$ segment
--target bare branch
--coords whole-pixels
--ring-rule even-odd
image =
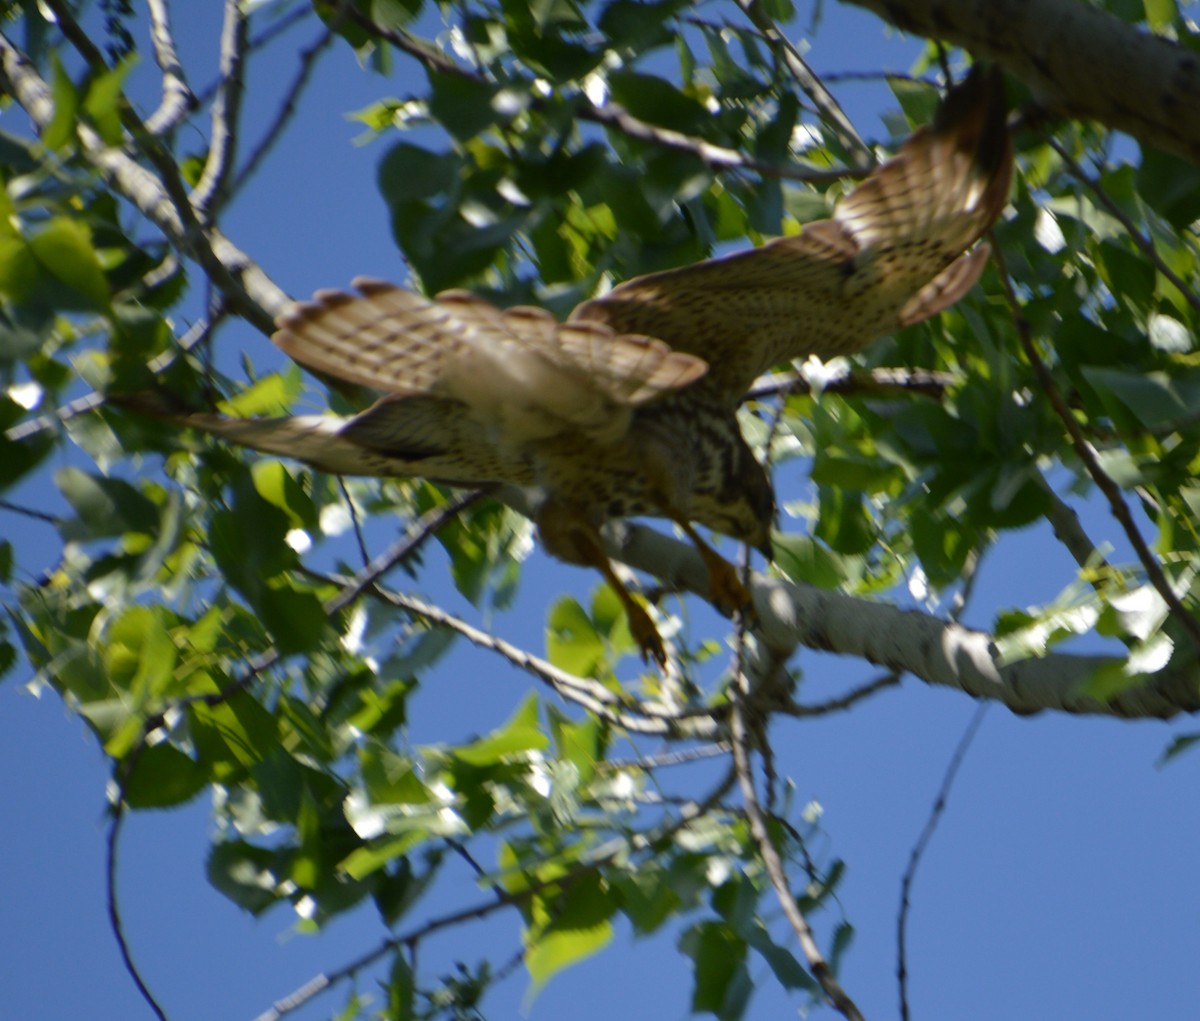
[[[614,102],[599,106],[581,99],[576,111],[579,119],[603,125],[633,139],[650,143],[666,149],[689,154],[716,171],[733,170],[753,172],[764,178],[793,180],[813,184],[827,184],[853,177],[862,176],[865,171],[842,168],[827,169],[803,166],[766,163],[740,153],[673,130],[641,121]]]
[[[146,745],[144,739],[136,744],[122,764],[123,768],[119,785],[119,792],[112,807],[112,816],[106,837],[106,907],[110,926],[125,968],[138,991],[159,1021],[168,1021],[167,1016],[145,981],[134,959],[125,933],[117,890],[117,869],[119,840],[125,816],[124,792]]]
[[[1166,604],[1171,613],[1200,650],[1200,621],[1185,608],[1165,574],[1161,565],[1135,523],[1118,485],[1104,470],[1095,451],[1059,391],[1051,373],[1033,343],[1031,327],[1025,317],[999,248],[993,241],[992,256],[997,265],[1022,347],[1056,413],[1066,429],[1077,455],[1092,479],[1108,501],[1110,508],[1126,535],[1149,580]]]
[[[199,181],[189,196],[191,204],[201,219],[212,223],[219,209],[229,196],[237,143],[239,122],[245,85],[244,78],[246,49],[248,37],[248,21],[241,0],[225,0],[225,12],[220,45],[220,84],[211,111],[211,124],[208,155]]]
[[[302,4],[295,7],[250,39],[246,48],[247,57],[269,45],[279,36],[302,21],[314,15],[314,8],[308,4]],[[221,84],[221,78],[218,77],[198,93],[196,105],[201,108],[213,100]]]
[[[653,850],[664,845],[696,819],[702,818],[715,809],[735,780],[731,772],[701,800],[692,804],[692,811],[684,811],[653,831],[617,840],[610,850],[599,850],[587,861],[564,873],[553,871],[548,878],[533,880],[514,893],[497,889],[493,898],[480,904],[436,917],[413,929],[382,941],[378,946],[338,969],[318,975],[259,1015],[254,1021],[274,1021],[299,1008],[325,990],[352,977],[388,954],[404,947],[415,949],[419,942],[429,936],[462,923],[486,917],[503,908],[522,904],[534,895],[554,886],[566,886],[584,876],[598,871],[617,858],[628,855],[630,850]]]
[[[151,40],[156,62],[163,74],[163,89],[161,103],[146,121],[146,128],[151,134],[160,135],[174,128],[197,104],[197,99],[186,83],[184,70],[177,54],[170,24],[167,0],[148,0]]]
[[[856,687],[842,696],[819,703],[807,705],[790,701],[782,704],[772,703],[769,708],[784,715],[800,718],[829,715],[846,710],[885,689],[898,686],[901,680],[900,672],[893,671],[884,674],[872,681]]]
[[[1200,119],[1190,114],[1200,107],[1200,62],[1193,51],[1180,43],[1139,31],[1098,6],[1073,0],[849,0],[906,31],[959,45],[977,56],[997,61],[1032,89],[1044,106],[1057,115],[1100,121],[1147,144],[1174,152],[1200,166]]]
[[[939,790],[923,829],[911,851],[909,861],[901,880],[901,900],[897,924],[897,974],[902,1021],[909,1021],[907,951],[907,922],[910,911],[910,894],[918,867],[945,811],[954,781],[990,707],[986,701],[978,706],[950,759]]]
[[[282,136],[287,126],[294,117],[299,99],[311,78],[318,58],[330,45],[336,37],[333,27],[326,27],[313,44],[301,51],[298,69],[270,126],[251,152],[230,190],[231,194],[238,193],[259,168],[266,157]]]

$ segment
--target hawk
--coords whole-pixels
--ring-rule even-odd
[[[617,592],[644,657],[665,663],[664,646],[649,616],[619,580],[604,551],[599,529],[609,519],[644,514],[673,520],[695,544],[708,566],[712,600],[726,613],[749,608],[749,598],[734,569],[697,533],[696,524],[752,545],[769,557],[775,506],[771,482],[740,433],[735,411],[757,375],[782,361],[812,355],[825,359],[862,349],[881,335],[934,314],[964,295],[981,272],[987,250],[971,247],[997,218],[1007,198],[1012,156],[1001,75],[977,71],[947,96],[931,125],[919,130],[887,161],[837,204],[832,217],[760,248],[631,280],[578,307],[564,324],[539,308],[500,309],[464,290],[447,291],[432,300],[376,279],[356,278],[357,294],[324,290],[280,315],[272,340],[308,368],[385,394],[372,407],[348,420],[319,416],[244,421],[201,414],[168,416],[235,442],[341,474],[424,477],[456,486],[510,484],[535,490],[534,516],[544,548],[563,561],[597,568]]]

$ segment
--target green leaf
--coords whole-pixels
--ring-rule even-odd
[[[427,69],[431,90],[429,102],[430,112],[443,128],[454,137],[462,141],[473,139],[498,120],[499,116],[493,104],[496,91],[495,86],[472,78]]]
[[[560,896],[548,897],[535,896],[529,905],[533,922],[525,936],[525,962],[532,980],[531,997],[557,972],[596,953],[611,941],[613,930],[610,920],[614,907],[608,888],[599,874],[593,872],[570,881],[565,893]]]
[[[222,412],[233,417],[243,417],[276,416],[286,414],[290,411],[302,387],[302,378],[298,367],[293,365],[283,372],[264,376],[247,389],[220,405]]]
[[[1155,764],[1160,767],[1165,765],[1173,759],[1187,751],[1200,742],[1200,733],[1188,733],[1175,736]]]
[[[1150,316],[1148,327],[1148,338],[1154,348],[1169,353],[1182,353],[1190,351],[1194,345],[1194,340],[1189,330],[1178,320],[1168,315],[1156,313]]]
[[[42,142],[49,150],[54,151],[61,149],[74,139],[79,102],[78,92],[62,64],[57,50],[51,52],[51,97],[53,104],[53,116],[41,136]]]
[[[59,528],[65,540],[81,541],[120,536],[130,532],[154,534],[159,521],[158,509],[151,501],[130,484],[121,480],[86,473],[74,467],[66,467],[55,472],[55,483],[76,512],[77,517],[63,523]]]
[[[239,906],[254,915],[260,915],[283,897],[281,886],[288,876],[279,874],[279,855],[274,851],[257,847],[243,841],[226,841],[213,845],[207,864],[207,874],[210,884]]]
[[[539,701],[535,693],[531,692],[505,724],[487,736],[454,750],[455,757],[473,766],[486,766],[499,763],[513,756],[547,748],[549,741],[539,726]]]
[[[703,922],[695,925],[684,933],[680,941],[680,949],[693,960],[694,983],[691,1008],[694,1013],[704,1012],[713,1014],[723,1021],[741,1018],[752,989],[745,961],[747,952],[746,943],[725,924],[714,922]]]
[[[389,205],[431,198],[444,193],[456,185],[462,165],[462,157],[452,153],[435,153],[407,142],[399,142],[391,148],[380,163],[378,173],[379,190]]]
[[[124,136],[121,119],[121,104],[125,101],[122,92],[125,80],[138,61],[137,55],[132,52],[113,68],[104,72],[92,80],[83,103],[84,111],[103,139],[109,146],[117,146],[122,143]]]
[[[816,981],[800,963],[792,952],[773,941],[765,928],[760,923],[749,928],[747,935],[748,944],[765,960],[776,978],[785,989],[801,989],[814,993],[819,993],[819,987]]]
[[[639,119],[690,134],[702,134],[711,121],[711,115],[700,102],[680,91],[675,85],[660,77],[630,70],[617,70],[608,75],[613,99]]]
[[[132,606],[125,610],[108,628],[103,655],[103,662],[110,681],[117,689],[127,691],[141,704],[166,696],[174,685],[174,673],[179,653],[162,620],[167,611],[163,607]]]
[[[1200,169],[1182,158],[1156,149],[1143,147],[1141,164],[1136,172],[1137,194],[1176,229],[1183,229],[1200,217]]]
[[[574,675],[585,677],[592,676],[603,661],[605,653],[604,642],[583,607],[572,597],[563,597],[553,605],[548,615],[546,637],[547,657],[552,664]]]
[[[190,800],[209,783],[209,776],[202,765],[171,744],[164,742],[153,746],[143,748],[125,787],[125,799],[131,807],[138,809],[166,808],[182,804]]]
[[[402,952],[396,952],[394,958],[387,985],[387,1017],[393,1021],[409,1021],[416,1017],[414,1007],[416,988],[413,974]],[[361,1015],[356,1011],[354,1017],[365,1016],[365,1012]]]
[[[433,799],[430,790],[419,777],[412,759],[398,754],[383,746],[372,745],[360,752],[360,768],[372,803],[405,804],[428,805]]]
[[[287,516],[292,527],[319,532],[319,516],[313,500],[280,461],[258,460],[250,467],[255,488],[267,503],[282,510]]]
[[[65,217],[55,217],[41,230],[28,239],[29,250],[42,266],[54,277],[85,299],[85,307],[106,312],[110,306],[109,287],[98,256],[93,246],[90,232],[82,222]]]
[[[1144,426],[1151,428],[1178,420],[1190,414],[1200,403],[1200,386],[1188,385],[1161,372],[1131,372],[1084,365],[1082,372],[1086,380],[1103,396],[1107,393],[1113,394],[1136,418]]]
[[[772,536],[773,562],[788,578],[828,589],[837,589],[847,580],[848,574],[843,566],[843,562],[820,543],[805,535],[776,533]]]
[[[821,539],[836,552],[848,554],[861,554],[866,552],[874,542],[875,530],[871,517],[863,502],[861,494],[823,485],[820,489],[820,513],[815,531],[816,536]]]
[[[576,767],[580,786],[589,783],[595,773],[597,762],[603,758],[605,740],[607,732],[606,727],[602,721],[590,715],[578,724],[564,716],[554,707],[550,705],[549,710],[551,730],[554,740],[556,758],[570,762]]]
[[[273,716],[251,694],[240,692],[216,705],[194,702],[188,707],[189,727],[201,761],[209,765],[215,782],[229,782],[245,775],[248,769],[266,760],[279,745],[279,728]]]

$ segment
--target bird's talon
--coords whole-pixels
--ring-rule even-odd
[[[665,668],[667,660],[665,647],[654,623],[646,611],[639,604],[631,603],[627,609],[627,619],[630,632],[637,644],[644,662],[649,663],[652,659],[660,670]]]

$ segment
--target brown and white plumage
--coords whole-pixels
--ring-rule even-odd
[[[618,581],[604,553],[597,529],[609,518],[646,514],[671,518],[692,538],[709,565],[714,601],[732,611],[749,599],[731,567],[706,545],[690,523],[696,522],[769,552],[774,503],[770,481],[740,434],[734,411],[755,377],[783,360],[814,354],[826,358],[862,349],[878,336],[933,314],[960,297],[980,274],[984,252],[968,250],[997,217],[1006,199],[1012,157],[999,75],[977,73],[949,95],[935,119],[837,205],[833,217],[756,250],[634,279],[583,305],[562,325],[540,308],[498,308],[465,291],[448,291],[431,300],[381,281],[359,278],[356,294],[324,290],[281,315],[274,341],[293,358],[314,370],[385,394],[373,407],[345,421],[307,418],[241,421],[206,415],[172,416],[250,447],[300,459],[331,473],[423,477],[461,486],[504,483],[537,488],[536,520],[546,549],[566,561],[598,567],[623,599],[642,650],[662,662],[663,647],[647,616]]]
[[[878,338],[936,314],[963,296],[982,272],[987,253],[983,246],[967,251],[995,221],[1006,203],[1013,163],[1002,78],[998,70],[976,70],[946,97],[932,124],[916,131],[891,158],[836,204],[833,217],[806,225],[802,232],[744,252],[636,278],[576,308],[570,320],[606,323],[615,330],[649,334],[708,361],[711,369],[699,386],[720,402],[737,404],[758,374],[784,361],[814,355],[825,360],[859,351]]]

